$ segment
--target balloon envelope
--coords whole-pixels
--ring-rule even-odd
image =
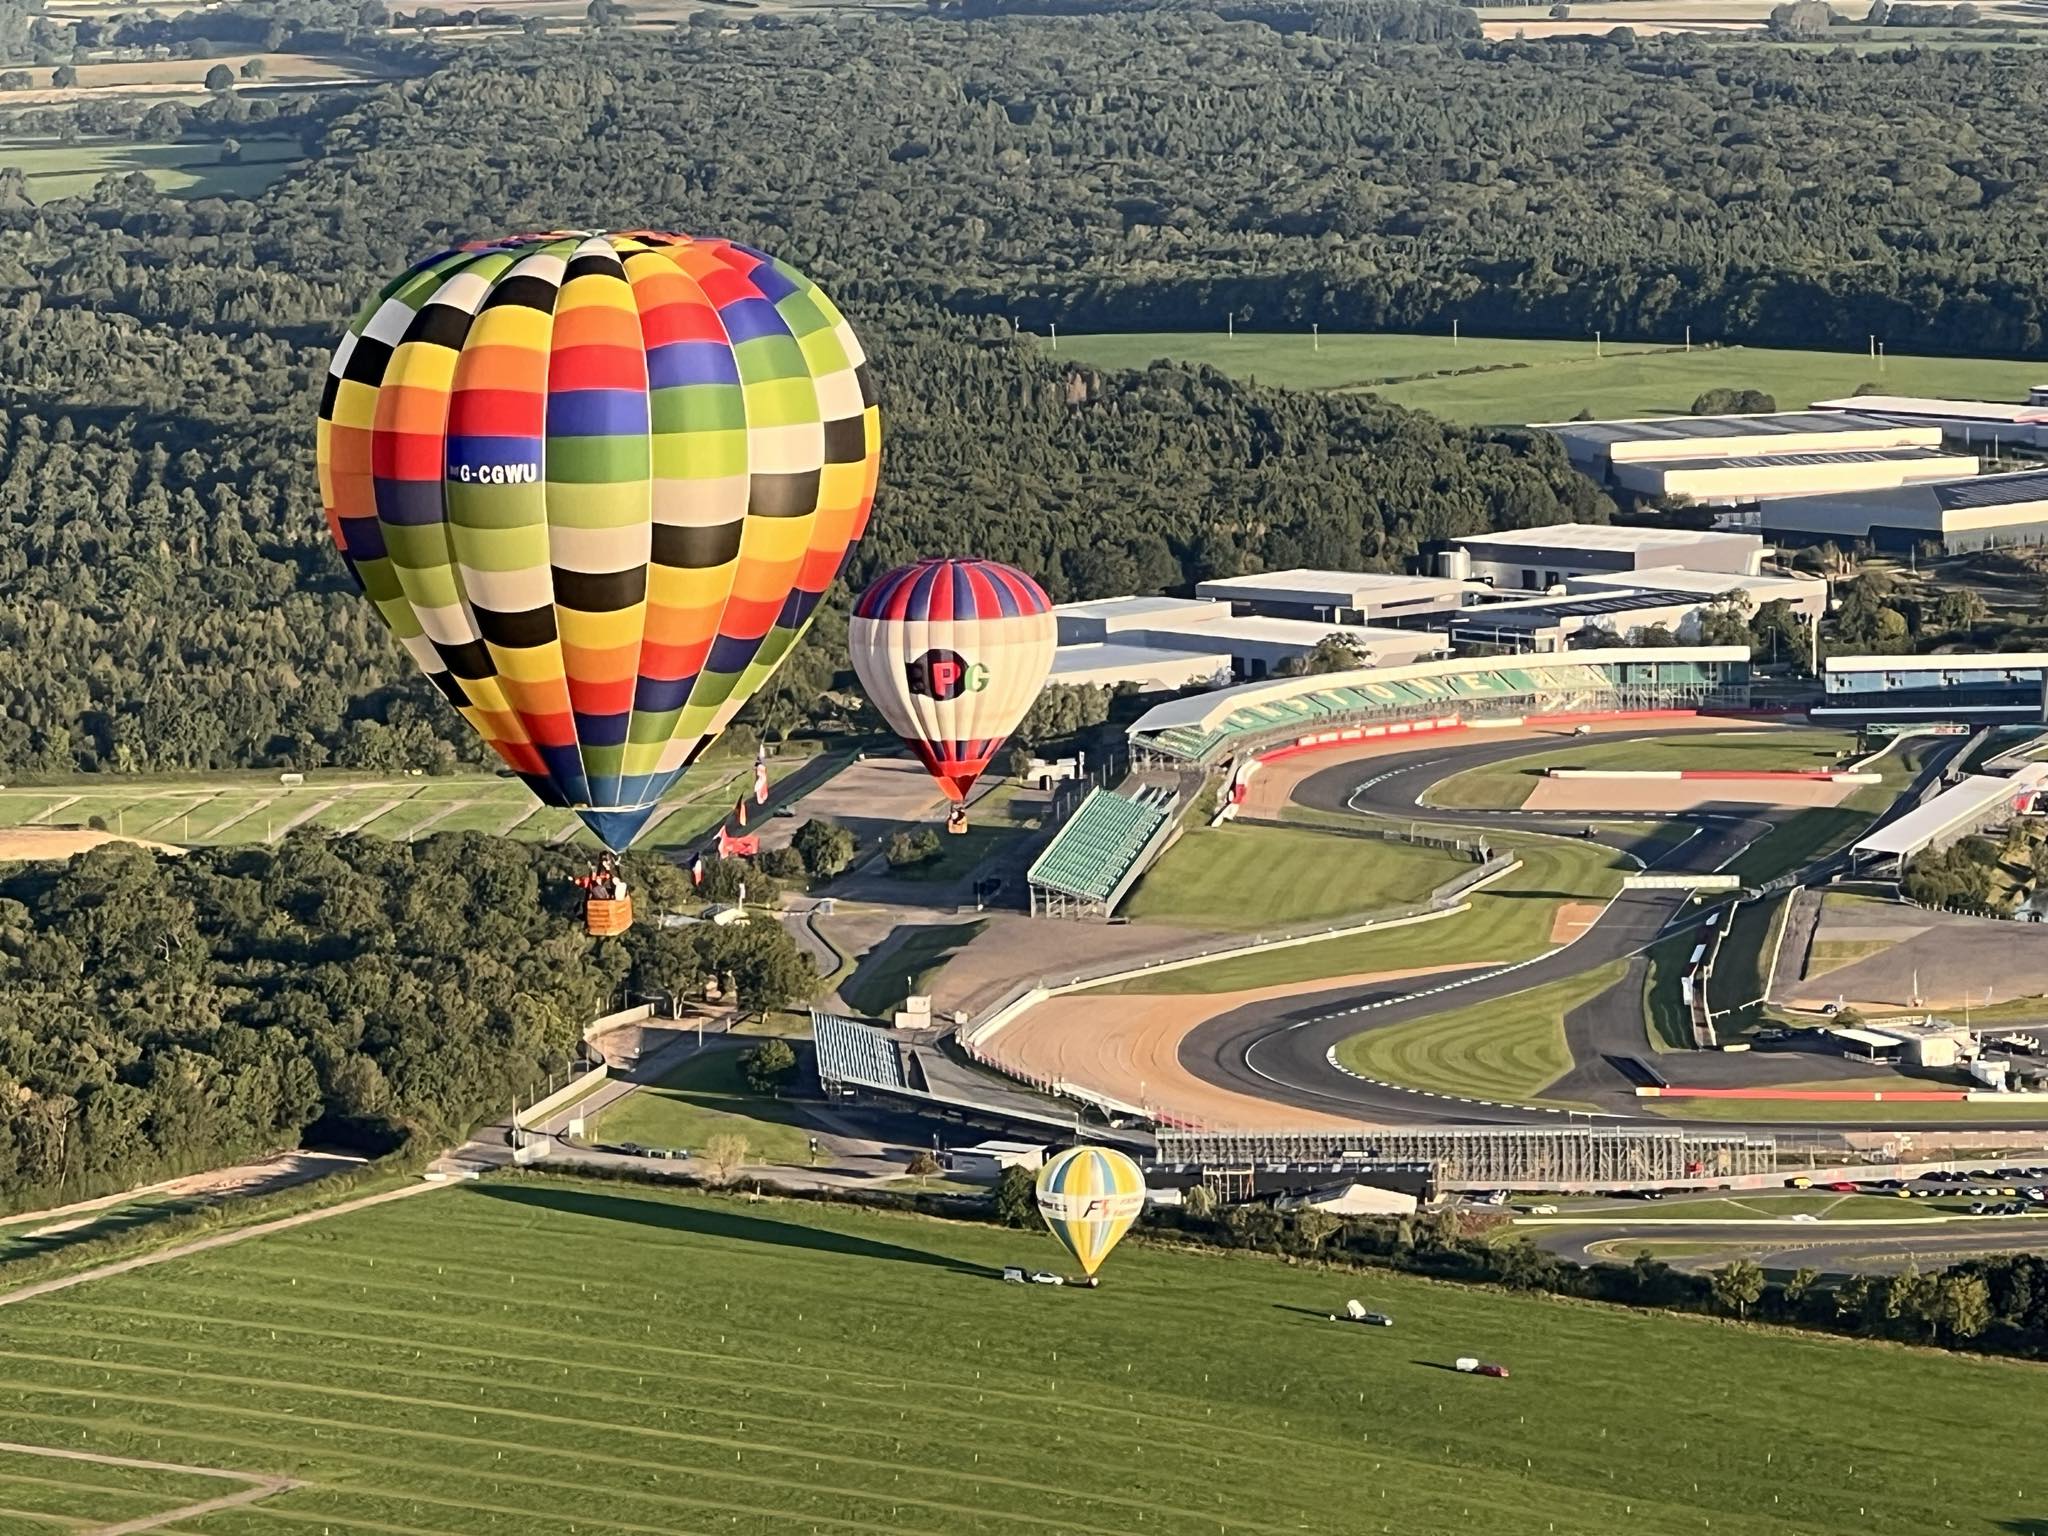
[[[1145,1196],[1144,1176],[1136,1163],[1124,1153],[1108,1148],[1083,1146],[1070,1149],[1049,1160],[1039,1171],[1036,1186],[1038,1209],[1055,1236],[1070,1250],[1086,1275],[1092,1277],[1141,1212]]]
[[[849,634],[850,656],[864,689],[892,730],[914,750],[953,801],[961,801],[1041,691],[1053,660],[1058,629],[1047,596],[1029,576],[1007,565],[982,560],[939,558],[891,570],[869,586],[856,603]]]
[[[630,843],[680,772],[703,752],[794,644],[867,523],[879,471],[880,423],[865,356],[845,319],[812,283],[772,258],[732,242],[639,231],[520,235],[439,252],[400,276],[360,313],[336,349],[319,412],[317,450],[323,510],[349,568],[423,671],[544,803],[572,808],[613,849]]]

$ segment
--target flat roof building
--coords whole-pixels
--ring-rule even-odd
[[[1458,538],[1444,561],[1446,575],[1487,582],[1497,588],[1544,591],[1574,576],[1621,572],[1646,572],[1664,566],[1747,575],[1759,571],[1764,543],[1758,535],[1669,528],[1567,523]]]
[[[1498,603],[1469,611],[1452,622],[1451,635],[1454,645],[1542,652],[1565,651],[1584,630],[1596,632],[1586,643],[1595,643],[1610,635],[1624,643],[1643,631],[1660,627],[1688,643],[1697,637],[1702,610],[1713,600],[1713,594],[1656,590],[1622,589],[1575,596],[1549,597]]]
[[[1298,568],[1201,582],[1196,586],[1197,597],[1230,604],[1240,612],[1273,617],[1356,624],[1383,623],[1454,612],[1467,601],[1469,584],[1450,577]]]
[[[1945,847],[2026,807],[2048,779],[2048,763],[2023,764],[2012,776],[1966,775],[1953,786],[1856,842],[1851,849],[1851,861],[1859,865],[1885,865],[1901,872],[1911,859],[1926,851]]]
[[[1984,722],[2048,720],[2048,653],[2009,652],[1968,654],[1842,656],[1825,658],[1822,670],[1824,699],[1808,711],[1815,719]]]
[[[1227,649],[1175,649],[1125,643],[1087,643],[1058,646],[1048,682],[1073,686],[1113,687],[1131,683],[1144,692],[1172,692],[1188,686],[1224,686],[1233,680],[1233,660]]]
[[[1976,455],[1923,446],[1661,459],[1615,465],[1612,477],[1617,486],[1646,497],[1683,498],[1700,505],[1749,506],[1767,497],[1889,488],[1927,481],[1975,476],[1981,467]]]
[[[1773,601],[1784,600],[1804,619],[1817,619],[1825,614],[1829,587],[1823,578],[1775,574],[1745,575],[1671,567],[1660,567],[1639,572],[1590,574],[1570,577],[1563,583],[1568,594],[1583,595],[1618,589],[1639,590],[1649,585],[1662,592],[1699,594],[1710,600],[1734,590],[1748,595],[1754,611]]]
[[[1765,499],[1756,517],[1760,532],[1776,540],[1794,543],[1867,541],[1880,549],[1903,550],[1937,542],[1947,554],[1992,547],[2048,543],[2048,471],[2023,471],[1887,489]]]
[[[2043,398],[2021,403],[1882,395],[1861,395],[1814,403],[1814,410],[1846,413],[1907,424],[1937,427],[1947,438],[1969,445],[2048,447],[2048,386],[2030,392]]]
[[[1154,622],[1217,615],[1223,612],[1216,604],[1200,598],[1149,595],[1113,597],[1054,605],[1053,611],[1060,645],[1105,642],[1129,632],[1142,630]]]
[[[1910,447],[1938,447],[1943,439],[1940,427],[1851,412],[1813,411],[1717,416],[1677,416],[1619,420],[1537,423],[1560,439],[1573,465],[1602,483],[1609,482],[1618,466],[1656,460]]]

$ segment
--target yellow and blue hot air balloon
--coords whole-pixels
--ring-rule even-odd
[[[574,810],[608,848],[626,849],[680,773],[703,753],[800,638],[869,519],[880,460],[880,421],[865,353],[831,300],[794,269],[737,242],[648,232],[553,232],[474,242],[434,254],[391,283],[356,319],[335,351],[316,430],[319,482],[328,524],[350,570],[422,670],[541,800]]]
[[[1044,1164],[1036,1183],[1037,1206],[1052,1232],[1069,1250],[1090,1278],[1133,1224],[1145,1204],[1145,1182],[1139,1166],[1124,1153],[1107,1148],[1084,1146],[1067,1150]]]

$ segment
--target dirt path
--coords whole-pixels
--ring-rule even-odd
[[[447,1187],[443,1184],[423,1181],[333,1206],[260,1223],[112,1263],[34,1283],[0,1294],[0,1308],[88,1283],[320,1221]]]
[[[0,1228],[12,1229],[32,1222],[59,1223],[133,1201],[159,1196],[227,1195],[267,1192],[361,1165],[366,1160],[358,1156],[292,1151],[259,1161],[183,1176],[61,1206],[0,1216]],[[47,1226],[29,1236],[41,1235],[57,1229]]]
[[[0,1441],[0,1453],[5,1453],[134,1470],[170,1473],[190,1477],[209,1477],[251,1485],[230,1494],[111,1525],[78,1524],[94,1536],[129,1536],[244,1505],[305,1485],[296,1480],[278,1476],[139,1459],[68,1449]]]

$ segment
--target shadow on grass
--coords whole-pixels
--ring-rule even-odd
[[[1293,1313],[1325,1322],[1334,1320],[1331,1314],[1311,1308],[1296,1306],[1289,1304],[1274,1304],[1274,1309],[1285,1312]]]
[[[33,1224],[24,1224],[18,1235],[0,1231],[0,1261],[54,1254],[77,1244],[136,1232],[166,1219],[201,1209],[208,1203],[202,1199],[142,1202],[77,1219],[76,1224],[41,1236],[32,1235]]]
[[[2018,1519],[2001,1522],[1998,1528],[2010,1536],[2048,1536],[2048,1519],[2022,1517]]]
[[[474,1188],[478,1194],[524,1206],[712,1238],[817,1251],[849,1257],[916,1264],[986,1277],[994,1271],[938,1254],[825,1229],[722,1210],[659,1200],[581,1190],[486,1182]]]
[[[1455,1366],[1438,1361],[1417,1359],[1419,1360],[1411,1360],[1411,1365],[1438,1370],[1460,1375],[1471,1374],[1466,1372],[1458,1372]]]

